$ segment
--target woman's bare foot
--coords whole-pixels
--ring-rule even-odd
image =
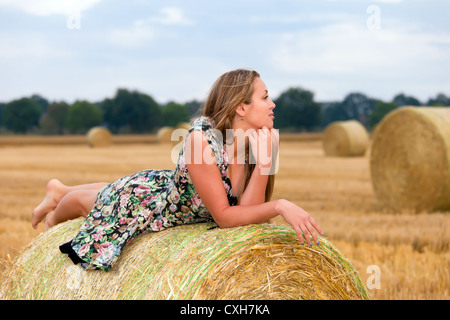
[[[37,229],[38,225],[45,217],[49,212],[54,210],[65,193],[66,186],[57,179],[53,179],[48,182],[46,189],[46,194],[42,202],[33,210],[32,215],[32,224],[33,228]]]
[[[46,231],[55,225],[54,218],[55,210],[52,210],[46,214],[44,224],[44,231]]]

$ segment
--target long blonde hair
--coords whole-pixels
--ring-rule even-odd
[[[250,104],[253,91],[253,83],[256,78],[260,78],[259,73],[253,70],[241,69],[231,71],[227,72],[220,76],[213,85],[203,107],[202,115],[212,118],[215,123],[215,128],[221,131],[225,144],[226,130],[231,129],[236,110],[241,103]],[[243,186],[238,197],[240,197],[247,186],[255,166],[255,164],[245,163]],[[273,191],[275,175],[269,175],[265,193],[265,201],[270,201]],[[248,148],[246,148],[246,159],[248,159]]]

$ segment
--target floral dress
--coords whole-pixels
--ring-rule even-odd
[[[140,233],[154,232],[178,225],[202,222],[213,221],[212,217],[200,198],[195,189],[186,166],[185,155],[185,143],[180,152],[175,170],[156,169],[144,170],[122,178],[106,186],[99,192],[94,206],[82,224],[79,232],[73,240],[60,246],[60,251],[67,254],[75,264],[79,263],[85,269],[99,269],[107,271],[111,268],[125,246]],[[230,205],[237,205],[237,198],[232,194],[231,184],[228,174],[228,158],[225,146],[221,138],[215,135],[213,119],[201,117],[194,121],[188,134],[194,130],[202,131],[215,155],[216,163],[220,172]]]

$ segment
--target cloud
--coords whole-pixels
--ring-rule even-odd
[[[270,60],[275,69],[291,77],[296,77],[298,82],[307,83],[315,88],[324,88],[325,83],[329,86],[328,93],[338,88],[340,92],[344,91],[362,89],[375,93],[380,97],[392,96],[393,91],[406,90],[423,96],[443,87],[445,80],[441,75],[450,73],[448,58],[450,54],[450,33],[420,31],[414,26],[403,26],[392,21],[380,30],[370,30],[362,23],[343,22],[311,29],[300,30],[296,32],[284,33],[274,45],[270,56]],[[349,88],[343,88],[346,84]]]
[[[174,7],[166,7],[160,10],[161,16],[152,18],[149,19],[150,22],[154,22],[159,23],[165,25],[191,25],[194,23],[190,19],[186,18],[183,12],[180,8]]]
[[[273,96],[291,86],[299,85],[316,92],[317,101],[342,99],[343,95],[356,89],[378,98],[390,98],[401,90],[423,99],[437,91],[450,92],[448,77],[450,73],[450,33],[445,15],[447,3],[423,5],[414,1],[403,1],[398,5],[374,0],[356,7],[353,1],[338,1],[324,5],[313,1],[283,1],[275,5],[269,1],[262,1],[254,8],[253,1],[209,2],[204,1],[160,3],[140,0],[131,2],[91,0],[0,0],[2,19],[0,34],[0,66],[3,89],[0,100],[21,95],[21,92],[40,92],[50,98],[54,95],[63,98],[82,97],[93,98],[111,94],[116,85],[131,86],[156,95],[161,100],[174,98],[182,100],[202,95],[219,74],[231,68],[248,67],[257,69],[263,76]],[[380,29],[369,30],[367,22],[375,13],[366,11],[370,4],[381,8]],[[81,31],[64,26],[74,10],[80,11],[83,19]],[[53,15],[46,20],[38,17]],[[200,94],[197,87],[204,88]],[[205,66],[205,59],[211,59]]]
[[[40,1],[32,0],[0,0],[0,6],[4,6],[13,8],[18,9],[32,15],[43,16],[56,15],[54,14],[68,15],[75,11],[84,11],[88,10],[98,3],[103,0],[38,0]]]
[[[11,64],[11,61],[20,61],[26,60],[36,62],[34,61],[39,61],[55,59],[60,59],[73,58],[74,53],[68,50],[63,49],[51,44],[42,36],[38,34],[32,33],[24,35],[19,39],[13,35],[4,34],[0,33],[0,42],[2,45],[0,48],[0,65]]]
[[[398,71],[411,66],[406,61],[413,63],[431,62],[437,59],[444,63],[445,55],[443,50],[438,50],[438,45],[450,45],[450,34],[439,34],[422,32],[418,33],[400,29],[385,29],[372,31],[357,25],[343,23],[322,27],[316,30],[307,30],[294,33],[288,33],[284,34],[275,52],[272,53],[272,60],[285,71],[304,72],[339,73],[358,73],[363,69],[374,73],[381,67],[391,68]]]
[[[402,0],[375,0],[375,2],[388,3],[400,3],[404,1]]]
[[[194,24],[192,20],[188,19],[180,8],[172,7],[166,7],[161,9],[159,15],[145,19],[139,19],[135,21],[131,27],[120,29],[114,29],[110,34],[110,42],[117,45],[127,47],[134,47],[142,45],[149,41],[156,39],[161,34],[165,32],[161,29],[161,25],[166,26],[181,26],[192,25]]]
[[[155,30],[149,25],[144,21],[140,20],[136,20],[131,28],[120,29],[116,29],[111,32],[109,38],[110,42],[116,45],[127,47],[140,45],[155,38]]]

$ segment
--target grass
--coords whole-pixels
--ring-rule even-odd
[[[370,281],[372,273],[367,271],[370,266],[378,266],[380,271],[380,289],[369,289],[372,299],[450,299],[450,235],[449,231],[450,219],[449,212],[426,212],[419,214],[408,212],[394,212],[385,210],[378,205],[371,184],[368,156],[353,158],[324,158],[321,142],[316,137],[295,139],[291,136],[280,143],[280,169],[276,178],[274,198],[285,198],[299,205],[311,214],[321,226],[329,240],[347,257],[359,273],[364,283]],[[31,211],[43,198],[47,181],[55,177],[67,184],[76,184],[100,181],[111,181],[139,170],[149,168],[174,169],[170,157],[172,146],[151,143],[152,140],[132,140],[127,144],[125,140],[103,149],[92,149],[85,144],[69,143],[53,143],[50,139],[37,142],[21,139],[19,143],[6,142],[0,146],[0,235],[0,272],[8,260],[14,258],[26,244],[43,230],[31,228]],[[274,222],[285,223],[280,217]]]

